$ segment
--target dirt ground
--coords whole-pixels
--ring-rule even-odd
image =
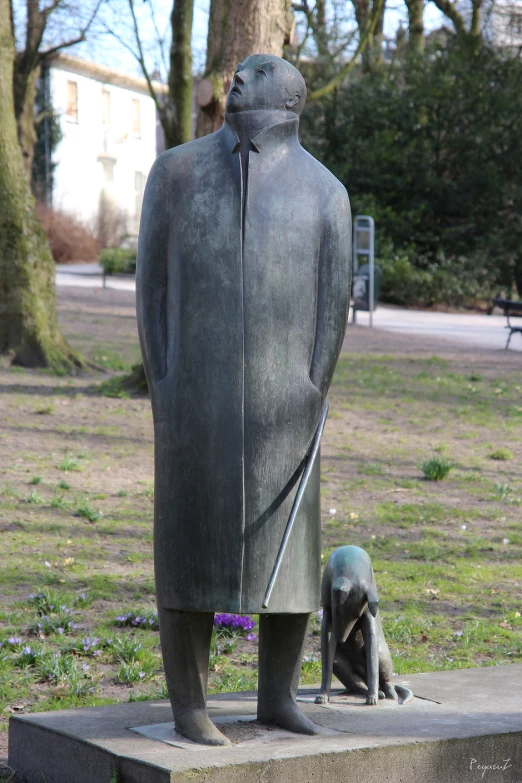
[[[397,673],[521,661],[522,507],[522,353],[500,351],[349,325],[330,395],[331,410],[322,445],[322,508],[324,561],[335,547],[347,543],[363,546],[372,556],[381,598],[381,610]],[[111,398],[101,394],[101,383],[139,361],[133,294],[118,290],[58,288],[60,326],[70,342],[107,371],[63,379],[39,371],[0,367],[0,538],[3,554],[0,575],[0,731],[0,761],[6,762],[6,721],[12,713],[164,695],[157,631],[116,627],[114,619],[124,611],[153,611],[154,603],[152,560],[153,450],[151,409],[147,398]],[[210,686],[214,691],[255,688],[256,641],[239,638],[228,648],[218,646],[212,654]],[[18,664],[20,648],[7,642],[10,637],[68,656],[73,663],[87,662],[94,692],[72,691],[72,676],[62,672],[43,677],[35,667]],[[27,597],[47,587],[76,612],[76,628],[65,634],[35,631],[35,601]],[[307,645],[302,681],[318,682],[319,619],[314,617]],[[112,646],[114,639],[139,641],[144,647],[126,662],[141,669],[136,680],[123,671]],[[420,464],[435,457],[446,458],[452,470],[444,481],[426,481]],[[96,635],[100,639],[97,657],[78,648],[78,639]]]

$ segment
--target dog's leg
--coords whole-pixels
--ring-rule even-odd
[[[379,643],[377,629],[375,620],[369,611],[364,611],[362,618],[362,631],[365,645],[367,670],[368,696],[365,704],[374,705],[378,704],[379,666]]]
[[[345,653],[342,645],[337,645],[334,658],[333,673],[344,686],[346,695],[354,695],[367,697],[368,691],[366,683],[359,674],[357,674],[349,658]]]
[[[334,658],[336,646],[336,640],[330,611],[326,607],[323,611],[321,634],[322,679],[320,691],[315,700],[316,704],[324,704],[329,701]]]

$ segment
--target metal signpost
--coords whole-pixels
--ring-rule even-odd
[[[362,256],[368,262],[369,268],[369,304],[368,308],[369,312],[369,324],[371,328],[373,324],[373,316],[375,293],[374,289],[375,285],[374,250],[374,221],[371,216],[363,215],[359,215],[355,217],[354,226],[354,236],[353,240],[354,262],[354,275],[356,275],[359,267],[359,258]],[[355,321],[355,305],[354,307],[354,323]]]

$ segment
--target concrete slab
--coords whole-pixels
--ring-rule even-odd
[[[522,665],[507,666],[414,675],[396,680],[412,689],[416,698],[406,706],[387,701],[371,708],[355,697],[344,697],[337,690],[329,706],[314,705],[315,689],[300,689],[299,699],[306,714],[324,730],[318,737],[302,737],[256,723],[256,693],[221,694],[209,698],[209,713],[234,744],[226,748],[201,748],[175,735],[168,702],[144,702],[11,717],[9,744],[9,765],[18,772],[17,783],[140,783],[251,783],[439,783],[461,783],[465,781],[485,781],[489,783],[522,783]]]

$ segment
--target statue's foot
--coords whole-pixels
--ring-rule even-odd
[[[218,729],[208,716],[205,711],[197,710],[191,710],[175,716],[175,731],[188,739],[200,744],[215,746],[225,746],[231,744],[230,740],[223,734]]]
[[[320,693],[316,696],[315,700],[315,704],[327,704],[329,700],[328,694],[324,693]]]
[[[378,694],[369,694],[366,699],[366,704],[369,705],[377,705],[378,701]]]
[[[291,700],[287,703],[274,705],[268,710],[258,708],[258,720],[263,723],[274,723],[279,727],[295,733],[310,735],[317,735],[321,733],[321,728],[308,719],[301,711],[295,702]]]
[[[397,701],[398,699],[398,695],[394,686],[390,683],[386,683],[384,687],[384,696],[388,699]]]

